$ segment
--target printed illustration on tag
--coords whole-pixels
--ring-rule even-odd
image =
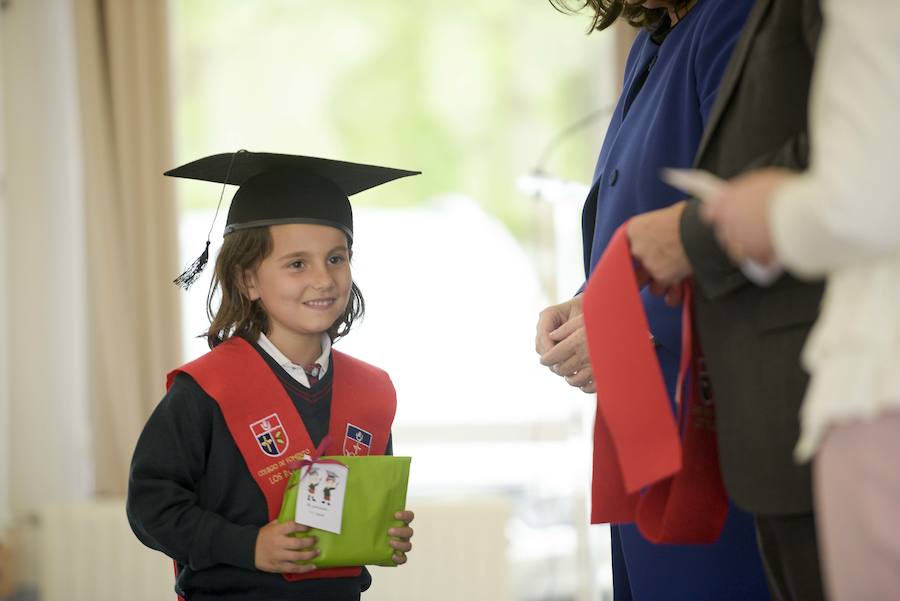
[[[289,441],[285,430],[276,412],[267,417],[251,424],[250,428],[261,450],[266,454],[273,457],[277,457],[283,454],[287,450]]]
[[[372,434],[348,422],[343,447],[343,454],[346,456],[352,456],[369,455],[372,442]]]
[[[336,463],[316,463],[308,469],[302,467],[297,498],[295,522],[339,534],[341,530],[344,500],[349,469],[345,465]]]

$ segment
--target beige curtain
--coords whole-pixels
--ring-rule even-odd
[[[135,441],[147,416],[164,393],[164,374],[179,363],[180,313],[177,290],[170,282],[177,273],[177,228],[172,184],[160,175],[172,165],[172,131],[166,1],[160,0],[74,0],[75,12],[77,67],[85,169],[84,174],[87,245],[90,350],[89,377],[96,493],[121,495],[126,489],[128,465]]]

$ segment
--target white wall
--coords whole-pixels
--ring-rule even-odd
[[[42,502],[84,498],[90,489],[87,446],[87,343],[84,295],[86,289],[77,95],[71,6],[67,0],[11,0],[0,18],[0,72],[2,76],[2,154],[5,164],[5,188],[0,213],[0,290],[0,377],[6,387],[0,389],[0,480],[5,482],[0,502],[16,515],[29,512]]]

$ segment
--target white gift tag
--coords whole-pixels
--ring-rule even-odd
[[[344,500],[349,468],[342,464],[334,463],[316,463],[308,469],[305,467],[301,468],[301,479],[299,483],[295,515],[295,522],[338,534],[341,530]]]
[[[703,203],[714,202],[713,198],[724,185],[726,181],[706,171],[694,169],[682,169],[664,168],[661,174],[661,180],[672,186],[700,199]],[[776,263],[765,265],[750,259],[744,259],[740,264],[741,271],[751,281],[760,286],[770,286],[783,272],[781,266]]]

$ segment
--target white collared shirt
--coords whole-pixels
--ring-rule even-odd
[[[306,388],[310,387],[309,379],[303,366],[294,363],[288,358],[268,339],[264,333],[261,333],[257,342],[259,346],[283,368],[294,379]],[[328,371],[331,347],[331,340],[327,333],[323,333],[321,340],[322,351],[319,357],[315,360],[315,364],[319,365],[320,371],[318,378],[321,380]]]

